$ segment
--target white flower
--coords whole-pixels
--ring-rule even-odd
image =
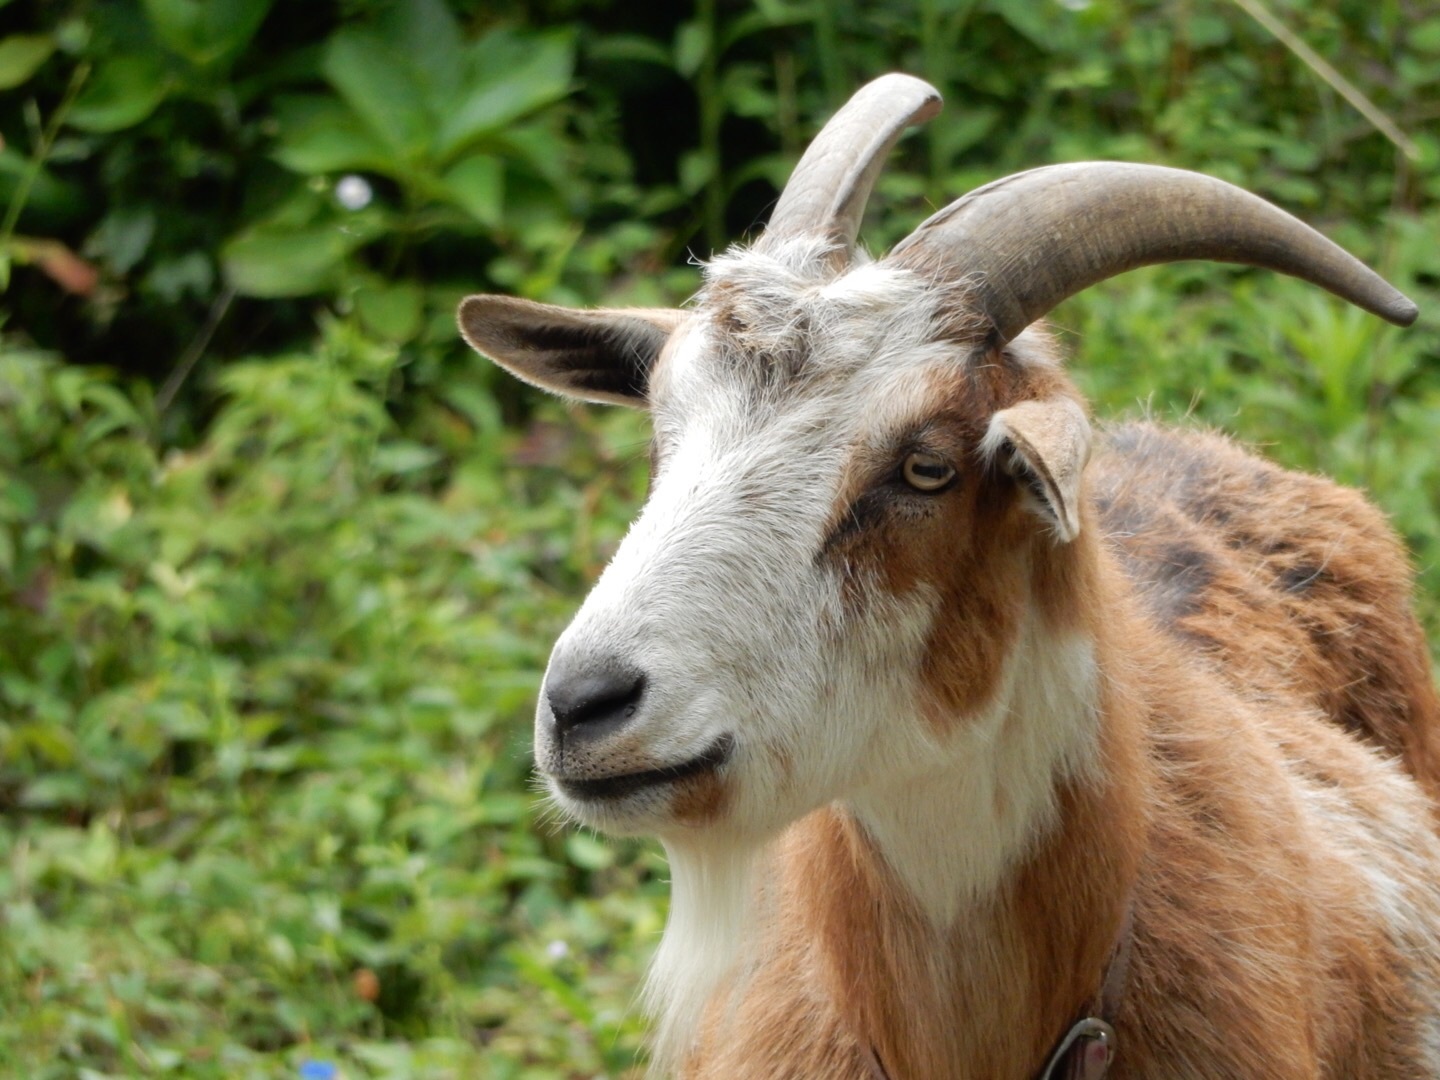
[[[569,952],[568,944],[563,940],[557,939],[551,941],[546,948],[547,953],[550,958],[557,961],[565,958]]]
[[[369,182],[359,175],[349,174],[339,180],[335,188],[335,197],[340,204],[347,209],[357,211],[369,205],[373,198],[373,190]]]

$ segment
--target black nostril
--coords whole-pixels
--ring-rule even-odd
[[[637,711],[645,689],[645,676],[630,669],[617,668],[612,670],[581,675],[569,675],[553,671],[547,679],[545,691],[557,731],[563,735],[583,725],[588,736],[615,730],[624,725]]]

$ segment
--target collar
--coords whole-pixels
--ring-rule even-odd
[[[1115,1057],[1116,1043],[1114,1030],[1106,1020],[1091,1016],[1082,1019],[1072,1026],[1062,1038],[1037,1080],[1103,1080]]]
[[[1127,977],[1132,940],[1133,898],[1126,900],[1125,912],[1107,964],[1106,972],[1098,997],[1089,1002],[1082,1015],[1061,1038],[1036,1080],[1103,1080],[1114,1060],[1118,1047],[1112,1023],[1119,1009]]]
[[[1125,913],[1109,958],[1099,994],[1082,1008],[1082,1016],[1061,1037],[1035,1080],[1103,1080],[1114,1060],[1117,1050],[1117,1039],[1112,1023],[1119,1009],[1127,977],[1132,940],[1133,899],[1127,899]],[[872,1043],[864,1041],[865,1060],[870,1080],[892,1080]]]

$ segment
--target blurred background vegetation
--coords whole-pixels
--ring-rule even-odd
[[[1335,237],[1421,301],[1422,323],[1401,332],[1298,283],[1240,269],[1181,265],[1130,274],[1075,299],[1056,315],[1102,415],[1141,411],[1225,427],[1286,462],[1369,487],[1417,553],[1423,618],[1440,644],[1440,7],[1427,0],[885,0],[695,0],[694,5],[592,0],[0,0],[0,928],[0,1076],[291,1077],[308,1061],[336,1063],[348,1077],[580,1077],[629,1075],[642,1049],[633,990],[663,921],[665,866],[651,847],[607,843],[545,822],[529,779],[528,718],[549,643],[620,536],[645,487],[644,417],[541,400],[464,350],[453,327],[457,299],[483,289],[566,303],[679,304],[697,285],[694,261],[757,229],[805,141],[862,81],[896,68],[927,77],[949,101],[940,119],[902,144],[879,187],[864,239],[879,251],[956,194],[1011,170],[1066,160],[1108,157],[1203,169],[1269,197]]]

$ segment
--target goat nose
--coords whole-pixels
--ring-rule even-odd
[[[592,737],[610,733],[624,726],[637,711],[644,693],[646,680],[643,674],[619,665],[581,674],[552,670],[546,678],[545,693],[557,734],[572,737],[579,736]]]

